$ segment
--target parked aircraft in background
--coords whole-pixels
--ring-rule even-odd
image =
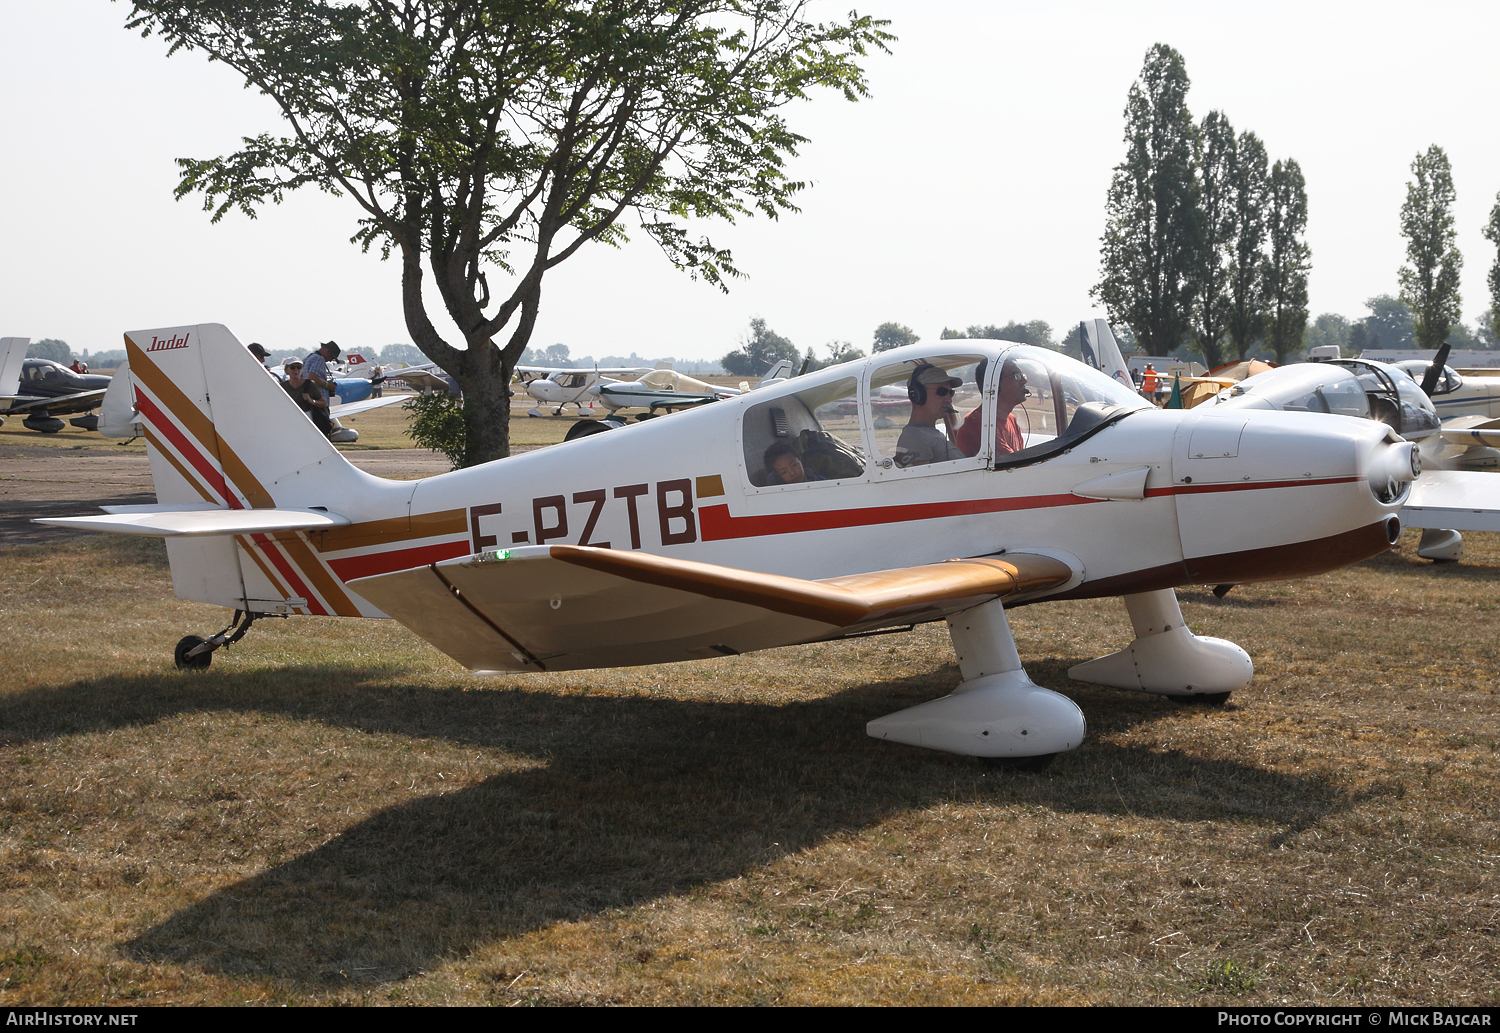
[[[652,367],[565,368],[517,367],[516,373],[527,394],[546,406],[552,407],[552,415],[561,415],[566,406],[573,405],[580,415],[585,404],[591,407],[599,400],[598,387],[605,383],[620,383],[624,377],[651,373]],[[529,411],[530,416],[544,416],[542,408],[538,406]]]
[[[110,376],[94,374],[80,374],[53,360],[25,357],[30,338],[11,337],[0,339],[0,424],[8,416],[22,416],[24,427],[44,433],[57,433],[67,425],[59,417],[77,413],[89,413],[98,408],[110,383]],[[99,419],[92,414],[73,418],[69,423],[87,430],[95,430]]]
[[[656,369],[630,382],[606,380],[599,381],[596,386],[596,395],[602,404],[613,411],[623,408],[645,408],[651,411],[691,407],[738,395],[742,389],[715,386],[669,369]]]
[[[963,679],[953,694],[868,722],[870,736],[1030,767],[1083,741],[1085,717],[1071,699],[1029,681],[1016,650],[1004,608],[1052,599],[1122,596],[1136,637],[1127,647],[1068,671],[1082,681],[1216,703],[1250,681],[1254,666],[1240,647],[1188,631],[1173,592],[1177,585],[1283,579],[1334,569],[1384,551],[1395,539],[1417,469],[1415,446],[1384,425],[1305,412],[1157,410],[1109,376],[1051,350],[969,339],[909,346],[778,383],[674,416],[418,481],[386,481],[353,468],[305,419],[226,328],[213,324],[128,333],[127,348],[159,503],[40,523],[165,537],[177,595],[237,611],[222,633],[180,641],[177,664],[199,668],[264,615],[391,616],[474,671],[549,671],[681,661],[899,629],[946,619]],[[974,455],[951,453],[939,428],[950,405],[941,376],[970,381],[986,365]],[[903,383],[913,399],[912,427],[880,429],[864,405],[845,415],[843,402]],[[936,461],[910,461],[915,448]]]
[[[1455,561],[1462,555],[1462,530],[1500,531],[1500,478],[1479,471],[1486,457],[1495,457],[1500,433],[1441,423],[1432,401],[1406,372],[1394,366],[1359,358],[1290,364],[1252,376],[1191,411],[1275,409],[1290,412],[1318,412],[1377,420],[1419,448],[1419,457],[1427,472],[1413,489],[1400,514],[1404,525],[1425,530],[1417,553],[1428,560]],[[1478,451],[1479,461],[1465,458]]]

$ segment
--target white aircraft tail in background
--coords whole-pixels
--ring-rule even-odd
[[[1125,361],[1107,320],[1097,318],[1081,322],[1081,350],[1085,363],[1099,370],[1129,389],[1135,389]]]
[[[0,338],[0,398],[19,394],[19,381],[29,344],[29,338],[23,337]]]

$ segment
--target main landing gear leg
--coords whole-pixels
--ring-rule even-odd
[[[1216,705],[1224,703],[1232,691],[1248,685],[1253,677],[1253,663],[1241,647],[1222,639],[1196,636],[1187,628],[1172,588],[1123,597],[1136,637],[1123,650],[1074,666],[1067,672],[1072,679],[1108,686],[1133,689]]]
[[[236,610],[230,625],[218,633],[206,639],[195,635],[186,636],[177,643],[174,652],[174,658],[177,668],[183,670],[202,670],[209,668],[212,653],[222,647],[234,644],[242,639],[256,620],[265,617],[285,617],[285,614],[270,614]]]
[[[1039,771],[1056,753],[1079,747],[1087,729],[1081,710],[1067,697],[1031,683],[1021,664],[1001,602],[993,600],[951,618],[947,621],[964,680],[953,694],[870,721],[866,730],[870,736],[979,758],[998,765]]]
[[[1423,529],[1417,553],[1420,558],[1432,560],[1436,562],[1456,562],[1463,556],[1464,542],[1461,534],[1455,530],[1443,529]]]

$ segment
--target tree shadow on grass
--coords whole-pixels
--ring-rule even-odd
[[[1245,763],[1090,741],[1039,776],[990,770],[968,759],[876,741],[864,735],[864,721],[949,691],[958,678],[950,663],[928,672],[790,704],[568,694],[519,687],[521,679],[487,691],[391,686],[389,668],[216,673],[215,677],[116,678],[0,699],[0,725],[13,741],[137,725],[187,712],[230,709],[271,713],[375,732],[434,737],[546,759],[461,790],[386,807],[308,853],[209,895],[122,945],[135,960],[190,965],[230,975],[278,980],[304,989],[387,982],[425,971],[495,940],[730,879],[846,832],[867,829],[893,815],[949,802],[1017,803],[1079,813],[1247,822],[1296,829],[1350,805],[1349,798],[1321,780],[1282,775]],[[1164,701],[1073,685],[1096,725],[1127,726],[1163,713]],[[1055,683],[1071,661],[1053,659],[1032,665],[1038,682]]]

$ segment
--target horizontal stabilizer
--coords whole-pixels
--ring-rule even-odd
[[[351,521],[345,517],[317,510],[251,509],[227,509],[209,504],[178,504],[108,507],[107,515],[34,519],[35,523],[82,530],[163,537],[194,537],[308,530],[327,530],[350,525]]]
[[[1405,527],[1480,531],[1500,531],[1500,475],[1491,472],[1436,470],[1423,471],[1413,486],[1410,498],[1400,514],[1400,520]]]
[[[474,670],[556,670],[639,665],[727,655],[936,619],[990,600],[1038,593],[1063,586],[1076,576],[1072,565],[1048,556],[1014,553],[813,581],[618,550],[573,546],[543,546],[485,552],[479,555],[349,582],[361,595],[444,652]]]

